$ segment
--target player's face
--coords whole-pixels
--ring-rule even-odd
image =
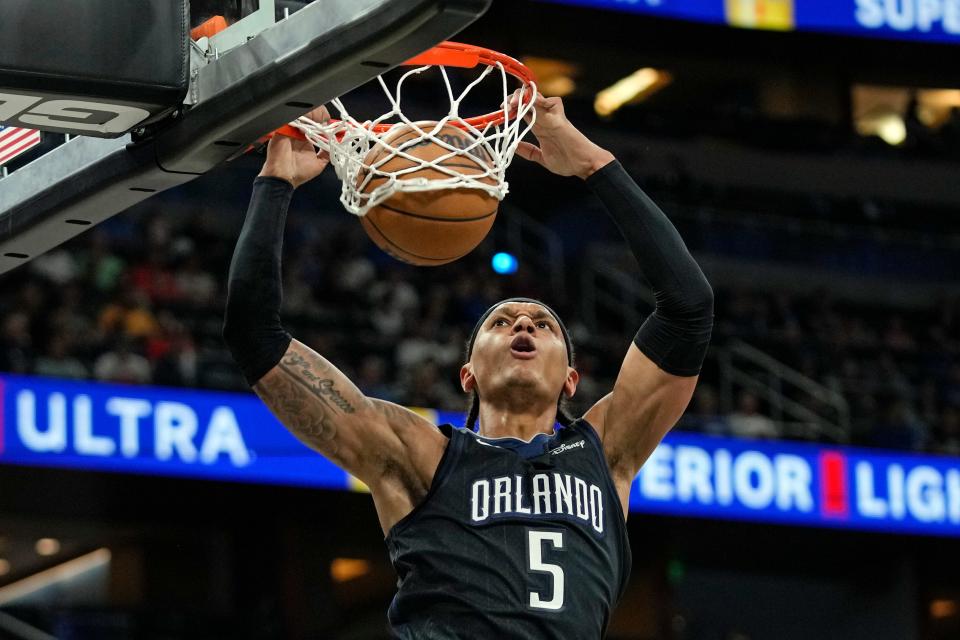
[[[511,302],[497,307],[485,320],[476,337],[470,362],[461,370],[461,377],[467,392],[475,384],[482,397],[492,401],[492,394],[520,392],[526,394],[531,401],[540,399],[555,402],[561,392],[572,395],[576,385],[576,372],[568,366],[568,355],[561,328],[551,313],[537,303]]]

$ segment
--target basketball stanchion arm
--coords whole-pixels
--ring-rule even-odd
[[[493,0],[327,0],[311,4],[199,70],[191,83],[191,93],[199,98],[193,107],[151,129],[106,142],[83,137],[74,139],[0,181],[0,273],[6,272],[57,246],[86,229],[159,192],[190,181],[244,151],[250,143],[310,110],[363,84],[457,33],[485,12]]]

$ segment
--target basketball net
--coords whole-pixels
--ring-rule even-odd
[[[330,162],[342,184],[341,202],[350,213],[361,216],[399,192],[420,192],[448,189],[478,189],[502,201],[510,188],[504,176],[520,142],[532,128],[536,115],[533,103],[537,88],[528,70],[516,60],[488,50],[451,43],[443,43],[434,50],[409,62],[414,65],[420,60],[432,61],[431,53],[444,48],[455,48],[455,53],[469,53],[466,63],[461,55],[454,64],[446,59],[412,68],[398,80],[395,92],[391,91],[381,75],[378,80],[392,108],[376,119],[361,122],[352,117],[339,98],[331,102],[339,117],[322,124],[303,117],[290,124],[318,148],[329,153]],[[413,122],[402,112],[402,92],[405,81],[436,67],[440,69],[450,102],[449,112],[437,122]],[[462,118],[459,106],[473,89],[495,72],[499,71],[503,95],[502,109],[480,117]],[[483,64],[483,71],[458,95],[454,95],[446,66],[473,67]],[[438,135],[448,124],[462,129],[471,140],[464,148],[458,148]],[[426,142],[433,143],[447,152],[431,160],[422,159],[410,154],[408,150]],[[479,168],[476,173],[466,174],[444,165],[459,158],[467,158]],[[522,80],[516,111],[511,114],[508,105],[512,93],[508,86],[511,75]],[[403,177],[430,168],[443,178]],[[403,125],[407,135],[396,136],[398,143],[391,143],[389,131]],[[384,166],[398,158],[406,159],[401,170],[385,170]],[[476,56],[476,51],[494,55]],[[527,73],[519,76],[518,69]]]

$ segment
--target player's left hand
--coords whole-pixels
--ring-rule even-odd
[[[267,157],[259,176],[264,177],[277,177],[289,182],[296,188],[318,176],[329,163],[329,154],[325,151],[318,151],[309,141],[296,139],[283,135],[275,135],[270,139],[267,149]],[[320,106],[306,116],[316,122],[324,122],[331,119],[326,107]]]
[[[614,159],[611,153],[592,142],[566,118],[562,101],[559,97],[547,98],[538,93],[534,101],[536,117],[532,130],[540,146],[520,141],[516,154],[527,160],[537,162],[555,174],[565,176],[577,176],[584,179]],[[508,103],[509,112],[516,114],[519,105],[520,95],[518,91],[513,94]]]

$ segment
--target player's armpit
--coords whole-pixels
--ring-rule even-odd
[[[302,442],[323,455],[342,468],[368,484],[390,470],[413,472],[413,467],[419,460],[416,443],[433,435],[446,439],[425,419],[398,406],[367,398],[346,376],[327,360],[298,341],[294,340],[279,363],[257,382],[253,389],[289,431]],[[420,435],[419,440],[410,433],[414,430]]]
[[[583,416],[595,427],[603,439],[604,451],[622,499],[626,500],[633,478],[662,439],[681,417],[691,398],[700,376],[678,376],[665,372],[639,350],[631,343],[613,390]]]

